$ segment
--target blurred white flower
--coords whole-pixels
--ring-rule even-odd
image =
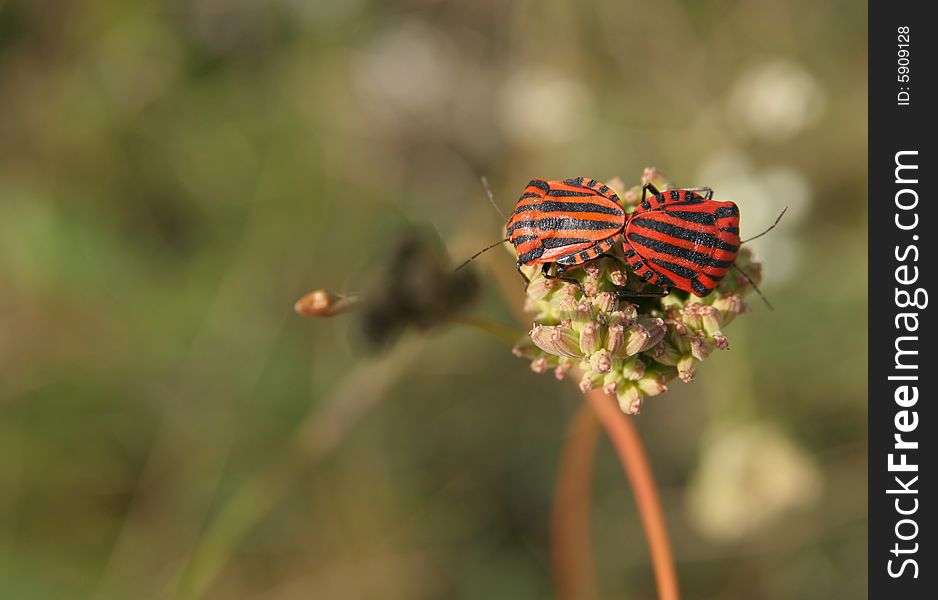
[[[582,133],[589,116],[591,101],[589,90],[577,80],[541,67],[528,67],[520,70],[511,75],[502,86],[500,92],[500,111],[502,123],[507,136],[514,142],[525,145],[534,146],[546,143],[559,143],[572,140]]]
[[[796,169],[781,165],[773,165],[758,171],[744,155],[735,151],[714,153],[701,167],[697,181],[714,189],[716,199],[733,201],[740,207],[741,221],[741,237],[745,239],[757,235],[770,225],[787,205],[788,210],[781,224],[767,235],[749,243],[759,261],[766,265],[763,282],[767,284],[785,281],[796,275],[801,255],[800,247],[794,234],[798,225],[808,215],[812,198],[811,187],[806,177]]]
[[[810,508],[820,498],[821,476],[818,467],[811,457],[780,430],[768,424],[754,423],[721,428],[706,437],[699,464],[687,496],[687,511],[692,524],[704,535],[719,541],[737,541],[759,532],[763,527],[773,524],[794,510]]]
[[[823,113],[826,104],[825,93],[814,77],[799,64],[789,60],[778,60],[757,66],[743,73],[734,84],[729,96],[728,109],[731,121],[753,136],[772,141],[780,141],[790,138],[818,120]]]
[[[452,53],[448,43],[443,37],[421,22],[407,19],[380,33],[362,56],[354,73],[358,91],[369,107],[380,113],[416,115],[440,109],[449,96],[459,72],[452,63]]]

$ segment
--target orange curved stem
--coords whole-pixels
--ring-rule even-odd
[[[557,598],[561,600],[584,600],[596,597],[596,587],[590,538],[590,503],[593,468],[599,431],[598,423],[589,406],[584,402],[572,421],[560,461],[551,520],[551,554],[552,570]]]
[[[659,600],[679,600],[680,596],[675,566],[664,517],[655,481],[642,442],[631,417],[621,412],[615,401],[600,390],[596,389],[586,394],[594,413],[610,438],[619,457],[635,495],[636,502],[649,548],[657,586]]]

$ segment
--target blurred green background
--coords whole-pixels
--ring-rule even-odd
[[[347,317],[311,322],[292,313],[292,301],[311,289],[358,290],[407,223],[436,228],[456,261],[499,238],[501,222],[480,190],[478,175],[488,175],[498,202],[507,210],[530,178],[621,177],[631,185],[652,164],[683,185],[708,185],[741,206],[743,236],[760,232],[786,204],[792,208],[780,227],[754,245],[775,313],[751,297],[752,311],[726,329],[732,347],[702,364],[696,381],[649,400],[637,421],[660,485],[685,598],[858,598],[866,596],[866,7],[853,1],[614,1],[480,2],[340,0],[0,1],[0,595],[4,598],[544,598],[552,595],[548,527],[556,466],[571,416],[582,402],[574,384],[534,374],[497,338],[458,325],[427,336],[408,335],[384,357],[362,356]],[[631,492],[607,441],[601,440],[594,489],[592,533],[602,598],[654,598],[654,582]],[[516,315],[522,292],[509,255],[496,249],[475,263],[484,287],[472,314],[526,331]]]

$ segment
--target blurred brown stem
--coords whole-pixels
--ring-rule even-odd
[[[588,405],[584,403],[577,413],[571,425],[560,461],[551,524],[551,557],[556,595],[561,600],[582,600],[596,597],[596,587],[590,538],[590,521],[589,514],[593,468],[599,430],[596,418]]]
[[[623,413],[611,398],[599,389],[594,389],[585,395],[595,415],[612,441],[633,490],[649,549],[657,586],[659,600],[679,600],[680,595],[674,562],[666,526],[655,481],[641,440],[631,417]]]

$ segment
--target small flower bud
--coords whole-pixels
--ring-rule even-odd
[[[637,386],[641,392],[648,396],[654,396],[659,395],[667,391],[666,378],[662,373],[650,372],[647,375],[637,382]]]
[[[683,383],[690,383],[694,379],[696,372],[696,366],[699,361],[691,355],[684,355],[677,363],[678,374]]]
[[[620,323],[614,323],[608,327],[605,346],[608,351],[614,356],[618,356],[620,352],[625,346],[625,327]]]
[[[600,292],[600,288],[597,281],[590,278],[588,278],[581,284],[584,296],[588,298],[591,298],[595,296]]]
[[[617,195],[622,196],[625,189],[625,182],[619,177],[617,176],[612,178],[606,182],[607,186],[617,193]]]
[[[575,322],[582,323],[592,320],[593,316],[593,312],[592,303],[587,299],[582,299],[576,306],[573,319]]]
[[[642,351],[648,350],[656,344],[661,341],[666,330],[664,326],[664,321],[659,318],[643,318],[637,323],[629,327],[626,331],[626,344],[625,355],[630,356]]]
[[[592,302],[594,308],[601,313],[611,313],[617,310],[618,301],[616,295],[611,292],[602,292],[594,295]]]
[[[579,383],[579,387],[583,393],[586,393],[602,384],[603,380],[603,376],[587,369],[580,369],[583,370],[583,375]]]
[[[563,321],[560,325],[554,326],[535,325],[529,334],[532,341],[540,348],[546,352],[558,356],[565,356],[578,359],[581,355],[579,351],[579,340],[571,325],[570,321]]]
[[[590,355],[601,347],[601,328],[595,321],[589,321],[583,325],[580,331],[579,342],[579,348],[583,355]]]
[[[622,377],[620,373],[612,371],[603,376],[603,392],[608,395],[614,395],[619,386],[623,383]]]
[[[589,279],[598,280],[601,274],[601,270],[600,266],[597,261],[591,261],[583,264],[583,269]]]
[[[625,356],[631,356],[645,349],[650,338],[650,334],[646,328],[641,324],[634,324],[627,329],[626,334],[626,339]]]
[[[545,357],[541,357],[536,359],[532,361],[530,367],[532,371],[538,374],[542,374],[547,371],[548,366],[548,362]]]
[[[612,284],[618,287],[625,287],[629,281],[625,270],[617,266],[610,268],[607,272],[607,277]]]
[[[658,190],[664,191],[662,190],[672,189],[672,186],[666,175],[655,167],[649,167],[644,169],[641,180],[642,184],[652,183]]]
[[[670,319],[665,322],[677,335],[684,336],[688,335],[688,329],[686,325],[682,322],[674,319]]]
[[[554,291],[554,286],[551,280],[541,277],[537,277],[529,283],[526,289],[526,296],[531,299],[536,300],[540,300],[544,298]]]
[[[722,324],[722,316],[719,310],[711,306],[703,306],[700,310],[703,329],[709,336],[713,337],[718,335],[722,336],[721,326]]]
[[[636,358],[625,361],[621,370],[623,377],[633,381],[637,381],[643,378],[646,373],[646,367],[644,362]]]
[[[728,294],[718,298],[714,301],[712,306],[721,312],[722,316],[722,325],[727,325],[733,320],[735,316],[744,312],[748,311],[748,307],[738,294]]]
[[[693,335],[690,339],[691,354],[699,360],[704,360],[711,354],[714,348],[702,335]]]
[[[728,340],[725,336],[721,335],[713,335],[711,339],[714,344],[717,348],[721,350],[725,350],[729,348],[729,344]]]
[[[643,397],[641,391],[632,383],[620,387],[617,391],[617,399],[620,407],[625,413],[635,415],[640,413],[642,405]]]
[[[606,373],[611,370],[612,362],[612,358],[609,352],[604,349],[600,349],[592,354],[590,357],[590,365],[593,370],[598,373]]]
[[[557,304],[559,314],[562,319],[573,319],[576,315],[578,301],[576,299],[573,295],[566,295],[561,297]]]
[[[640,200],[641,191],[641,187],[633,187],[626,191],[621,195],[621,198],[626,205],[637,205]]]
[[[682,322],[691,330],[697,331],[702,329],[702,311],[703,305],[697,302],[686,305],[683,309],[681,315]]]
[[[620,311],[623,313],[625,322],[630,323],[634,322],[638,317],[638,306],[631,303],[626,302],[620,304]]]
[[[566,375],[572,368],[574,363],[572,359],[565,357],[559,358],[558,365],[554,371],[555,377],[557,380],[561,380],[565,379]]]
[[[530,338],[523,338],[514,345],[512,349],[512,354],[518,357],[522,357],[533,358],[537,357],[541,354],[541,350],[536,346]]]
[[[658,362],[665,365],[672,366],[676,365],[681,356],[680,350],[673,344],[667,341],[665,341],[655,346],[652,350],[652,357]]]

